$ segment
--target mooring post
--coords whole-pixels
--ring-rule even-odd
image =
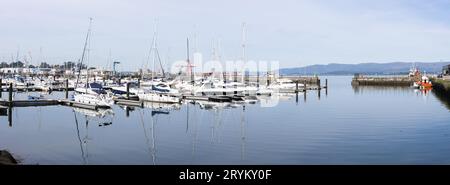
[[[329,87],[328,86],[328,79],[325,79],[325,88]]]
[[[140,78],[138,78],[138,88],[140,88],[141,87]]]
[[[2,97],[3,87],[2,82],[2,78],[0,78],[0,99]]]
[[[13,86],[11,82],[9,85],[9,104],[10,108],[12,105],[12,101],[13,97],[12,99],[13,93]]]
[[[306,78],[304,81],[304,91],[305,93],[307,89],[306,82]]]
[[[129,91],[130,87],[130,83],[127,83],[126,86],[127,95],[127,99],[131,98],[129,97],[130,95]]]
[[[69,84],[68,79],[66,79],[65,82],[65,98],[68,99],[68,94],[69,88],[68,90]]]
[[[317,76],[317,82],[318,90],[321,90],[321,86],[319,85],[321,85],[320,80]]]
[[[299,90],[298,80],[296,80],[296,93],[300,91]]]
[[[256,78],[257,84],[256,82],[257,88],[259,88],[260,83],[259,85],[260,81],[259,78],[259,69],[257,72],[257,80]]]

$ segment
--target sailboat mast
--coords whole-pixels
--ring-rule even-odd
[[[89,37],[91,30],[92,20],[93,20],[91,16],[89,19],[90,20],[88,30],[86,36],[83,50],[82,55],[80,62],[79,70],[78,70],[79,72],[77,77],[77,81],[76,82],[75,87],[77,87],[80,76],[83,63],[85,56],[87,45]]]
[[[151,76],[152,81],[153,81],[155,74],[155,69],[156,69],[155,65],[155,61],[157,56],[155,55],[157,54],[156,47],[157,43],[156,45],[157,39],[157,20],[155,19],[154,25],[155,23],[154,32],[152,43],[152,44],[149,55],[149,58],[153,51],[152,65],[153,69],[152,70],[152,78]]]
[[[245,64],[246,60],[245,52],[246,42],[245,44],[246,40],[246,31],[245,33],[246,24],[244,21],[242,24],[242,44],[241,42],[242,50],[242,63]],[[244,83],[244,75],[246,71],[245,70],[244,72],[245,68],[241,69],[243,70],[241,76],[241,82]]]
[[[190,64],[189,53],[189,38],[187,38],[187,61],[188,69],[190,73],[191,81],[192,84],[194,84],[194,76],[191,63]]]

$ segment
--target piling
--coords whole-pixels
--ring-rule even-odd
[[[223,82],[226,83],[227,83],[227,79],[225,78],[227,78],[226,74],[227,76],[226,72],[223,72]]]
[[[68,82],[69,84],[68,79],[66,79],[65,82],[65,98],[68,99],[68,90],[69,92],[68,87],[69,87]]]
[[[299,89],[298,83],[298,79],[296,82],[296,93],[298,93]]]
[[[127,93],[126,91],[127,95],[127,99],[129,100],[130,96],[130,92],[129,91],[130,87],[130,83],[127,83],[126,85],[126,89]]]
[[[307,88],[306,85],[306,78],[304,81],[304,92],[306,93]]]
[[[0,90],[1,88],[0,93],[0,99],[2,97],[3,87],[2,83],[2,79],[0,77]]]
[[[11,82],[9,85],[9,106],[12,107],[12,101],[13,97],[12,99],[13,93],[13,86]]]
[[[325,79],[325,87],[327,90],[328,84],[328,79]]]
[[[321,83],[319,78],[317,78],[317,85],[319,92],[321,88]]]
[[[260,84],[259,77],[259,69],[257,72],[257,80],[256,78],[257,84],[257,88],[259,88],[259,82]]]
[[[139,78],[137,84],[139,89],[141,87],[140,78]]]

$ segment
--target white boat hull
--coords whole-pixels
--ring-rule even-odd
[[[76,102],[93,105],[104,107],[111,107],[113,104],[114,103],[111,98],[104,96],[100,95],[84,94],[75,94],[74,97],[74,101]]]
[[[176,97],[164,94],[152,93],[146,93],[144,94],[138,94],[139,99],[141,100],[153,102],[168,103],[180,103],[181,101],[182,100],[178,97]]]

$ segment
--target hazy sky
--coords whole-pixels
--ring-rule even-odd
[[[19,48],[20,60],[31,55],[35,64],[39,61],[42,47],[42,58],[51,63],[60,63],[68,60],[77,61],[81,56],[84,40],[88,25],[88,17],[93,17],[90,66],[105,67],[111,49],[113,59],[123,62],[118,69],[133,70],[141,67],[150,47],[154,29],[154,20],[158,18],[158,48],[162,58],[167,65],[176,60],[186,59],[186,38],[196,36],[198,44],[191,43],[192,52],[196,45],[199,52],[204,53],[204,59],[211,58],[212,42],[219,39],[221,44],[220,53],[224,59],[239,59],[241,54],[241,23],[247,22],[247,59],[260,60],[279,60],[281,67],[302,66],[316,64],[409,61],[407,62],[450,60],[450,1],[428,0],[275,0],[270,1],[254,0],[177,0],[142,1],[94,0],[41,0],[37,1],[13,0],[0,0],[0,60],[10,62],[11,56],[15,57]]]

